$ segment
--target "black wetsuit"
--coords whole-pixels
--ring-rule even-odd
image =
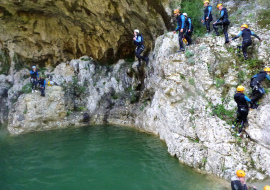
[[[239,135],[241,132],[245,122],[247,121],[247,117],[249,112],[249,107],[247,101],[251,103],[252,105],[252,101],[246,96],[242,93],[237,93],[234,95],[234,99],[237,104],[238,109],[237,110],[237,122],[239,122],[241,123],[241,127],[239,129]]]
[[[210,23],[211,23],[213,19],[212,14],[212,6],[208,5],[209,6],[205,7],[204,14],[204,21],[206,26],[207,32],[208,34],[210,31]],[[209,17],[208,18],[208,19],[205,18]]]
[[[135,54],[138,59],[139,63],[137,66],[140,66],[141,64],[141,59],[146,60],[144,61],[148,61],[148,58],[146,57],[141,56],[141,54],[144,50],[145,48],[143,38],[144,37],[140,34],[139,34],[136,36],[136,40],[134,40],[134,45],[138,46],[137,47],[135,51]]]
[[[216,35],[219,35],[218,28],[218,26],[221,26],[219,25],[223,26],[223,30],[225,37],[225,43],[228,43],[229,41],[228,32],[227,34],[229,23],[230,25],[228,13],[226,8],[223,8],[220,13],[221,15],[221,16],[217,21],[214,25],[213,23],[214,30],[215,28]]]
[[[257,106],[257,101],[265,94],[265,90],[264,89],[261,85],[260,83],[264,80],[266,79],[270,81],[270,76],[266,73],[268,72],[262,71],[261,72],[257,74],[251,78],[250,86],[252,89],[253,96],[252,98],[252,102],[254,102],[255,106],[254,108],[257,108],[258,104]]]
[[[186,20],[185,27],[186,25],[186,35],[185,35],[188,42],[188,45],[191,45],[192,44],[192,40],[191,36],[192,38],[193,27],[191,18],[188,17]]]
[[[182,14],[180,14],[177,18],[177,25],[178,23],[176,30],[175,30],[176,32],[179,31],[179,40],[180,51],[184,51],[185,49],[183,43],[183,41],[182,40],[186,30],[185,21],[186,23],[185,18],[186,17]],[[181,32],[180,33],[181,29],[183,29],[183,32]]]
[[[32,86],[32,90],[36,90],[37,82],[38,77],[39,79],[39,75],[37,70],[35,71],[31,70],[33,71],[30,71],[31,79],[30,79]]]
[[[237,177],[233,177],[231,180],[231,186],[232,190],[248,190],[247,186],[245,185],[247,184],[242,185],[242,184],[238,178]],[[254,190],[256,190],[255,188]]]
[[[40,87],[41,95],[41,96],[45,96],[45,92],[46,80],[42,78],[42,80],[41,78],[38,82]]]
[[[238,48],[239,52],[242,47],[243,54],[246,59],[247,59],[247,50],[248,46],[252,45],[252,41],[251,36],[252,35],[259,39],[260,40],[262,40],[258,37],[260,36],[258,36],[249,29],[247,28],[243,29],[245,30],[240,31],[240,33],[235,37],[231,39],[233,40],[239,38],[241,35],[243,39],[242,44],[242,46],[238,46]]]

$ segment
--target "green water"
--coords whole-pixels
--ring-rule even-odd
[[[141,132],[131,128],[116,126],[90,126],[86,127],[33,133],[12,137],[6,134],[0,133],[0,189],[5,190],[105,190],[193,190],[212,190],[227,189],[222,187],[222,182],[208,176],[196,173],[191,169],[179,163],[177,158],[172,157],[168,154],[166,145],[156,136]]]

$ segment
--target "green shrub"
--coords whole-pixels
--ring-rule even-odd
[[[188,58],[195,55],[194,54],[194,53],[188,50],[187,50],[185,54],[187,58]]]
[[[119,96],[116,94],[115,93],[112,97],[114,100],[119,99]]]
[[[257,22],[259,26],[264,27],[264,28],[268,26],[270,22],[269,17],[270,19],[270,11],[266,9],[261,9],[260,11],[259,9],[258,19],[259,21]],[[267,0],[268,1],[268,5],[269,5],[269,1]]]
[[[185,76],[181,74],[180,75],[180,79],[181,79],[185,80]]]
[[[189,65],[195,65],[195,60],[193,58],[189,58],[187,61]]]
[[[206,46],[202,45],[202,47],[201,45],[199,49],[202,50],[206,49]]]
[[[31,93],[32,90],[31,83],[27,84],[22,87],[22,92],[25,94]]]
[[[189,78],[189,83],[194,86],[195,86],[195,81],[192,77],[190,80]]]
[[[225,81],[226,80],[222,79],[216,77],[215,79],[216,83],[215,85],[218,89],[219,88],[225,85]]]

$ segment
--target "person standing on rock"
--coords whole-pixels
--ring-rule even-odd
[[[231,186],[232,190],[248,190],[248,186],[246,185],[245,178],[246,175],[244,171],[242,170],[237,170],[236,172],[236,176],[233,176],[231,179]],[[257,190],[258,189],[254,186],[253,185],[253,190]]]
[[[177,10],[174,10],[174,15],[176,16],[177,22],[177,27],[175,31],[174,30],[174,35],[178,30],[179,32],[179,41],[180,51],[179,49],[178,53],[180,52],[184,52],[185,50],[182,39],[183,39],[183,37],[185,33],[186,28],[185,25],[185,16],[182,14],[181,14],[179,9],[175,9]]]
[[[140,56],[142,52],[143,52],[145,48],[143,38],[144,37],[140,34],[138,29],[135,29],[134,31],[134,35],[133,42],[134,40],[134,45],[138,46],[137,47],[135,51],[136,57],[137,57],[139,62],[137,66],[138,67],[142,66],[141,65],[141,59],[142,59],[147,62],[145,63],[148,64],[149,58],[141,56]]]
[[[262,71],[251,78],[250,86],[252,89],[253,98],[252,96],[252,102],[254,102],[253,107],[253,109],[257,109],[258,105],[257,103],[260,98],[265,94],[265,92],[264,87],[263,89],[260,83],[264,80],[267,79],[269,82],[270,80],[270,68],[268,67],[263,70],[265,71]]]
[[[37,92],[36,88],[37,86],[37,80],[39,77],[38,71],[36,70],[36,66],[33,66],[32,69],[32,71],[30,71],[31,79],[30,79],[32,86],[32,94],[34,91]]]
[[[183,13],[183,14],[185,17],[185,24],[186,28],[187,32],[186,30],[186,36],[185,34],[188,43],[187,46],[192,45],[192,40],[191,36],[192,38],[193,27],[191,18],[187,16],[187,13]]]
[[[240,37],[241,35],[243,39],[242,44],[242,46],[237,46],[239,52],[242,49],[244,57],[247,61],[248,58],[247,53],[247,50],[248,46],[252,45],[252,42],[251,35],[255,36],[255,37],[261,41],[263,41],[258,37],[260,36],[258,36],[249,29],[248,30],[248,26],[247,24],[243,24],[241,27],[241,30],[239,34],[235,37],[230,40],[231,41],[236,39]]]
[[[40,87],[41,95],[41,96],[45,97],[45,92],[46,80],[42,77],[44,76],[41,76],[38,82]]]
[[[249,107],[247,102],[248,102],[252,105],[250,106],[251,108],[253,103],[244,93],[245,89],[244,86],[238,86],[237,88],[237,92],[234,96],[234,99],[237,104],[238,109],[237,110],[237,122],[240,122],[241,126],[240,125],[239,130],[237,136],[240,136],[242,131],[243,126],[244,128],[244,124],[247,120],[247,118],[249,111]]]
[[[212,21],[213,20],[212,15],[212,6],[208,4],[211,3],[207,0],[205,1],[204,2],[204,8],[205,6],[204,15],[204,19],[200,22],[205,23],[207,31],[208,32],[204,35],[207,36],[208,36],[210,32],[210,24]]]
[[[215,29],[216,36],[219,36],[218,26],[223,26],[223,30],[225,37],[225,44],[230,42],[229,41],[228,32],[227,34],[229,23],[230,25],[228,13],[226,8],[224,8],[222,4],[218,4],[217,7],[220,11],[220,17],[217,21],[213,23],[214,31]]]

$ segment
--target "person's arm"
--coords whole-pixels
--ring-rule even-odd
[[[222,9],[221,14],[220,18],[216,21],[218,22],[221,18],[222,19],[224,15],[224,11]]]
[[[30,74],[33,74],[35,72],[31,71],[30,70]]]
[[[188,20],[189,26],[189,30],[191,30],[192,22],[190,18]]]
[[[141,36],[138,36],[135,41],[137,42],[141,42]]]
[[[251,100],[246,96],[244,97],[246,101],[251,102]]]
[[[177,27],[175,31],[176,33],[180,28],[179,23],[177,21]]]
[[[251,31],[251,35],[255,36],[257,39],[261,40],[261,38]]]
[[[39,78],[38,70],[37,72],[36,70],[37,76]]]
[[[267,73],[266,78],[269,82],[270,81],[270,77]]]
[[[234,40],[240,37],[243,33],[241,30],[238,35],[235,37],[231,39]]]
[[[46,80],[44,80],[43,88],[44,87],[46,86]]]
[[[181,15],[181,19],[182,23],[181,29],[184,29],[185,23],[185,16],[183,15]]]
[[[208,16],[207,14],[208,20],[212,11],[212,7],[210,6],[208,6]]]

